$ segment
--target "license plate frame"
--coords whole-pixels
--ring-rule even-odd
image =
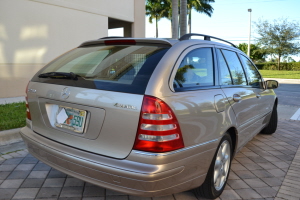
[[[63,123],[58,123],[56,118],[55,126],[63,129],[69,130],[76,133],[83,134],[85,129],[85,124],[87,116],[87,111],[75,108],[64,106],[59,105],[59,108],[57,114],[56,112],[56,116],[64,109],[68,117]]]

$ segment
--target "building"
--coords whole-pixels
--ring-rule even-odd
[[[24,96],[26,86],[31,77],[42,67],[51,60],[65,52],[78,46],[82,42],[108,36],[108,29],[123,27],[124,36],[141,37],[145,37],[145,0],[41,0],[0,0],[0,98]]]

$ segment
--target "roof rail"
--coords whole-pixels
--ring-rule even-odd
[[[216,37],[203,34],[191,33],[190,34],[186,34],[179,38],[180,41],[184,40],[188,40],[192,37],[190,36],[203,36],[204,38],[204,40],[211,41],[211,38],[222,41],[229,44],[234,47],[237,48],[237,46],[230,42]]]

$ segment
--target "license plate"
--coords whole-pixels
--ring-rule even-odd
[[[59,105],[59,109],[57,113],[56,121],[55,125],[60,128],[67,129],[73,131],[77,133],[83,133],[84,131],[85,124],[87,112],[86,111],[68,107],[60,106]]]

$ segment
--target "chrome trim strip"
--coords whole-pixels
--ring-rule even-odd
[[[257,121],[270,114],[272,111],[268,111],[264,113],[259,116],[254,117],[249,120],[241,125],[240,124],[240,128],[243,128],[249,125],[250,124],[251,124],[256,121]]]
[[[140,151],[136,150],[132,150],[132,154],[133,153],[146,156],[157,157],[167,156],[178,153],[188,150],[201,146],[214,142],[219,140],[220,139],[216,139],[202,143],[192,146],[177,150],[171,152],[163,153],[153,153]]]

